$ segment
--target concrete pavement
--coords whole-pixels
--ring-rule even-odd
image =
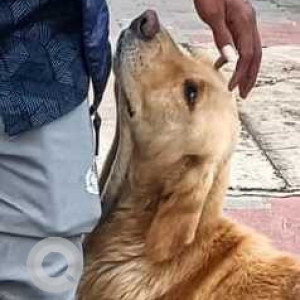
[[[234,155],[231,183],[225,208],[225,212],[237,219],[247,223],[270,236],[278,246],[300,254],[300,4],[299,0],[256,0],[252,2],[256,7],[264,51],[262,67],[256,87],[248,101],[240,101],[240,116],[243,129],[240,142]],[[217,55],[212,39],[211,33],[207,26],[200,22],[193,8],[192,1],[168,0],[164,1],[154,0],[113,0],[108,1],[111,11],[111,29],[112,41],[114,45],[121,28],[128,25],[129,21],[147,8],[157,9],[163,23],[179,43],[186,44],[194,48],[206,48],[213,57]],[[105,157],[114,133],[115,119],[115,110],[112,90],[112,81],[110,81],[101,109],[103,124],[101,136],[101,161]],[[227,66],[224,70],[229,77],[232,72],[232,66]]]

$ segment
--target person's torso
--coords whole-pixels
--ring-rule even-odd
[[[50,122],[70,111],[83,101],[87,94],[88,86],[88,77],[83,57],[82,34],[82,16],[80,0],[5,0],[0,2],[0,114],[5,124],[6,131],[10,136]]]

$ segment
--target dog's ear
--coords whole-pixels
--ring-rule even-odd
[[[186,171],[180,179],[167,193],[162,195],[158,207],[158,209],[150,227],[146,241],[146,250],[153,260],[157,262],[168,260],[181,253],[184,248],[193,242],[198,228],[203,208],[209,192],[212,186],[214,178],[215,168],[213,164],[207,164],[192,168]]]

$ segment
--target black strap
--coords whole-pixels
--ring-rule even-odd
[[[90,108],[90,114],[92,118],[94,115],[93,124],[95,135],[95,147],[94,151],[96,157],[97,156],[99,155],[100,137],[100,130],[102,121],[100,116],[98,112],[97,113],[97,108],[99,104],[95,101],[91,107]]]

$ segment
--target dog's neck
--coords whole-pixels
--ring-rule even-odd
[[[127,171],[125,178],[124,186],[130,187],[130,192],[135,199],[134,203],[145,207],[149,204],[149,207],[155,209],[160,202],[168,201],[168,197],[174,192],[174,187],[180,185],[183,178],[193,171],[195,177],[201,176],[201,168],[203,163],[196,156],[185,156],[181,158],[169,165],[164,165],[159,161],[149,159],[148,161],[142,160],[134,154],[135,150],[133,147],[133,153],[130,160],[130,165]],[[228,182],[228,162],[219,166],[215,175],[214,180],[207,194],[203,208],[202,214],[199,225],[199,229],[205,227],[209,226],[220,217],[222,210],[222,204],[227,190]],[[189,182],[188,190],[184,193],[195,193],[196,198],[199,190],[203,189],[202,182],[197,180],[193,180]]]
[[[172,192],[172,188],[180,178],[184,177],[190,168],[196,167],[198,163],[193,157],[187,157],[180,160],[167,168],[164,166],[157,167],[156,161],[148,160],[150,161],[141,160],[138,156],[134,155],[134,145],[129,159],[125,157],[120,157],[116,160],[121,163],[129,162],[126,167],[116,169],[124,172],[118,176],[122,179],[118,187],[118,203],[116,207],[116,215],[112,213],[115,217],[114,222],[118,233],[121,227],[124,238],[118,237],[125,241],[122,245],[121,253],[125,253],[124,257],[120,254],[119,260],[124,258],[125,264],[128,258],[127,254],[131,252],[132,245],[136,245],[138,250],[146,242],[143,240],[145,237],[144,233],[148,232],[157,212],[158,206],[165,199],[160,198],[162,194],[167,194]],[[219,240],[224,240],[225,247],[221,250],[225,253],[239,241],[233,240],[227,240],[227,232],[231,225],[221,226],[221,211],[222,201],[226,192],[228,167],[225,164],[219,169],[205,203],[200,220],[194,243],[186,249],[185,253],[179,260],[175,259],[170,262],[173,269],[176,276],[170,276],[167,271],[154,276],[160,276],[170,284],[165,287],[174,286],[184,279],[186,275],[192,272],[198,272],[199,269],[209,270],[212,265],[222,258],[219,254],[220,249],[214,245],[219,245]],[[153,280],[153,284],[149,285],[149,299],[155,299],[166,292],[161,286],[155,285]],[[138,277],[147,276],[151,275],[152,270],[147,269],[144,273],[138,274]],[[188,188],[196,191],[202,187],[196,183]],[[102,252],[104,245],[95,241],[94,248],[101,247]],[[109,252],[104,255],[105,259],[114,259]],[[134,256],[141,255],[140,250],[133,251]],[[211,248],[211,255],[207,258],[207,248]],[[126,216],[127,220],[120,218],[121,215]],[[127,276],[126,267],[123,276]],[[122,155],[122,148],[118,153]],[[127,237],[127,234],[135,236]],[[130,238],[131,243],[127,242]]]

